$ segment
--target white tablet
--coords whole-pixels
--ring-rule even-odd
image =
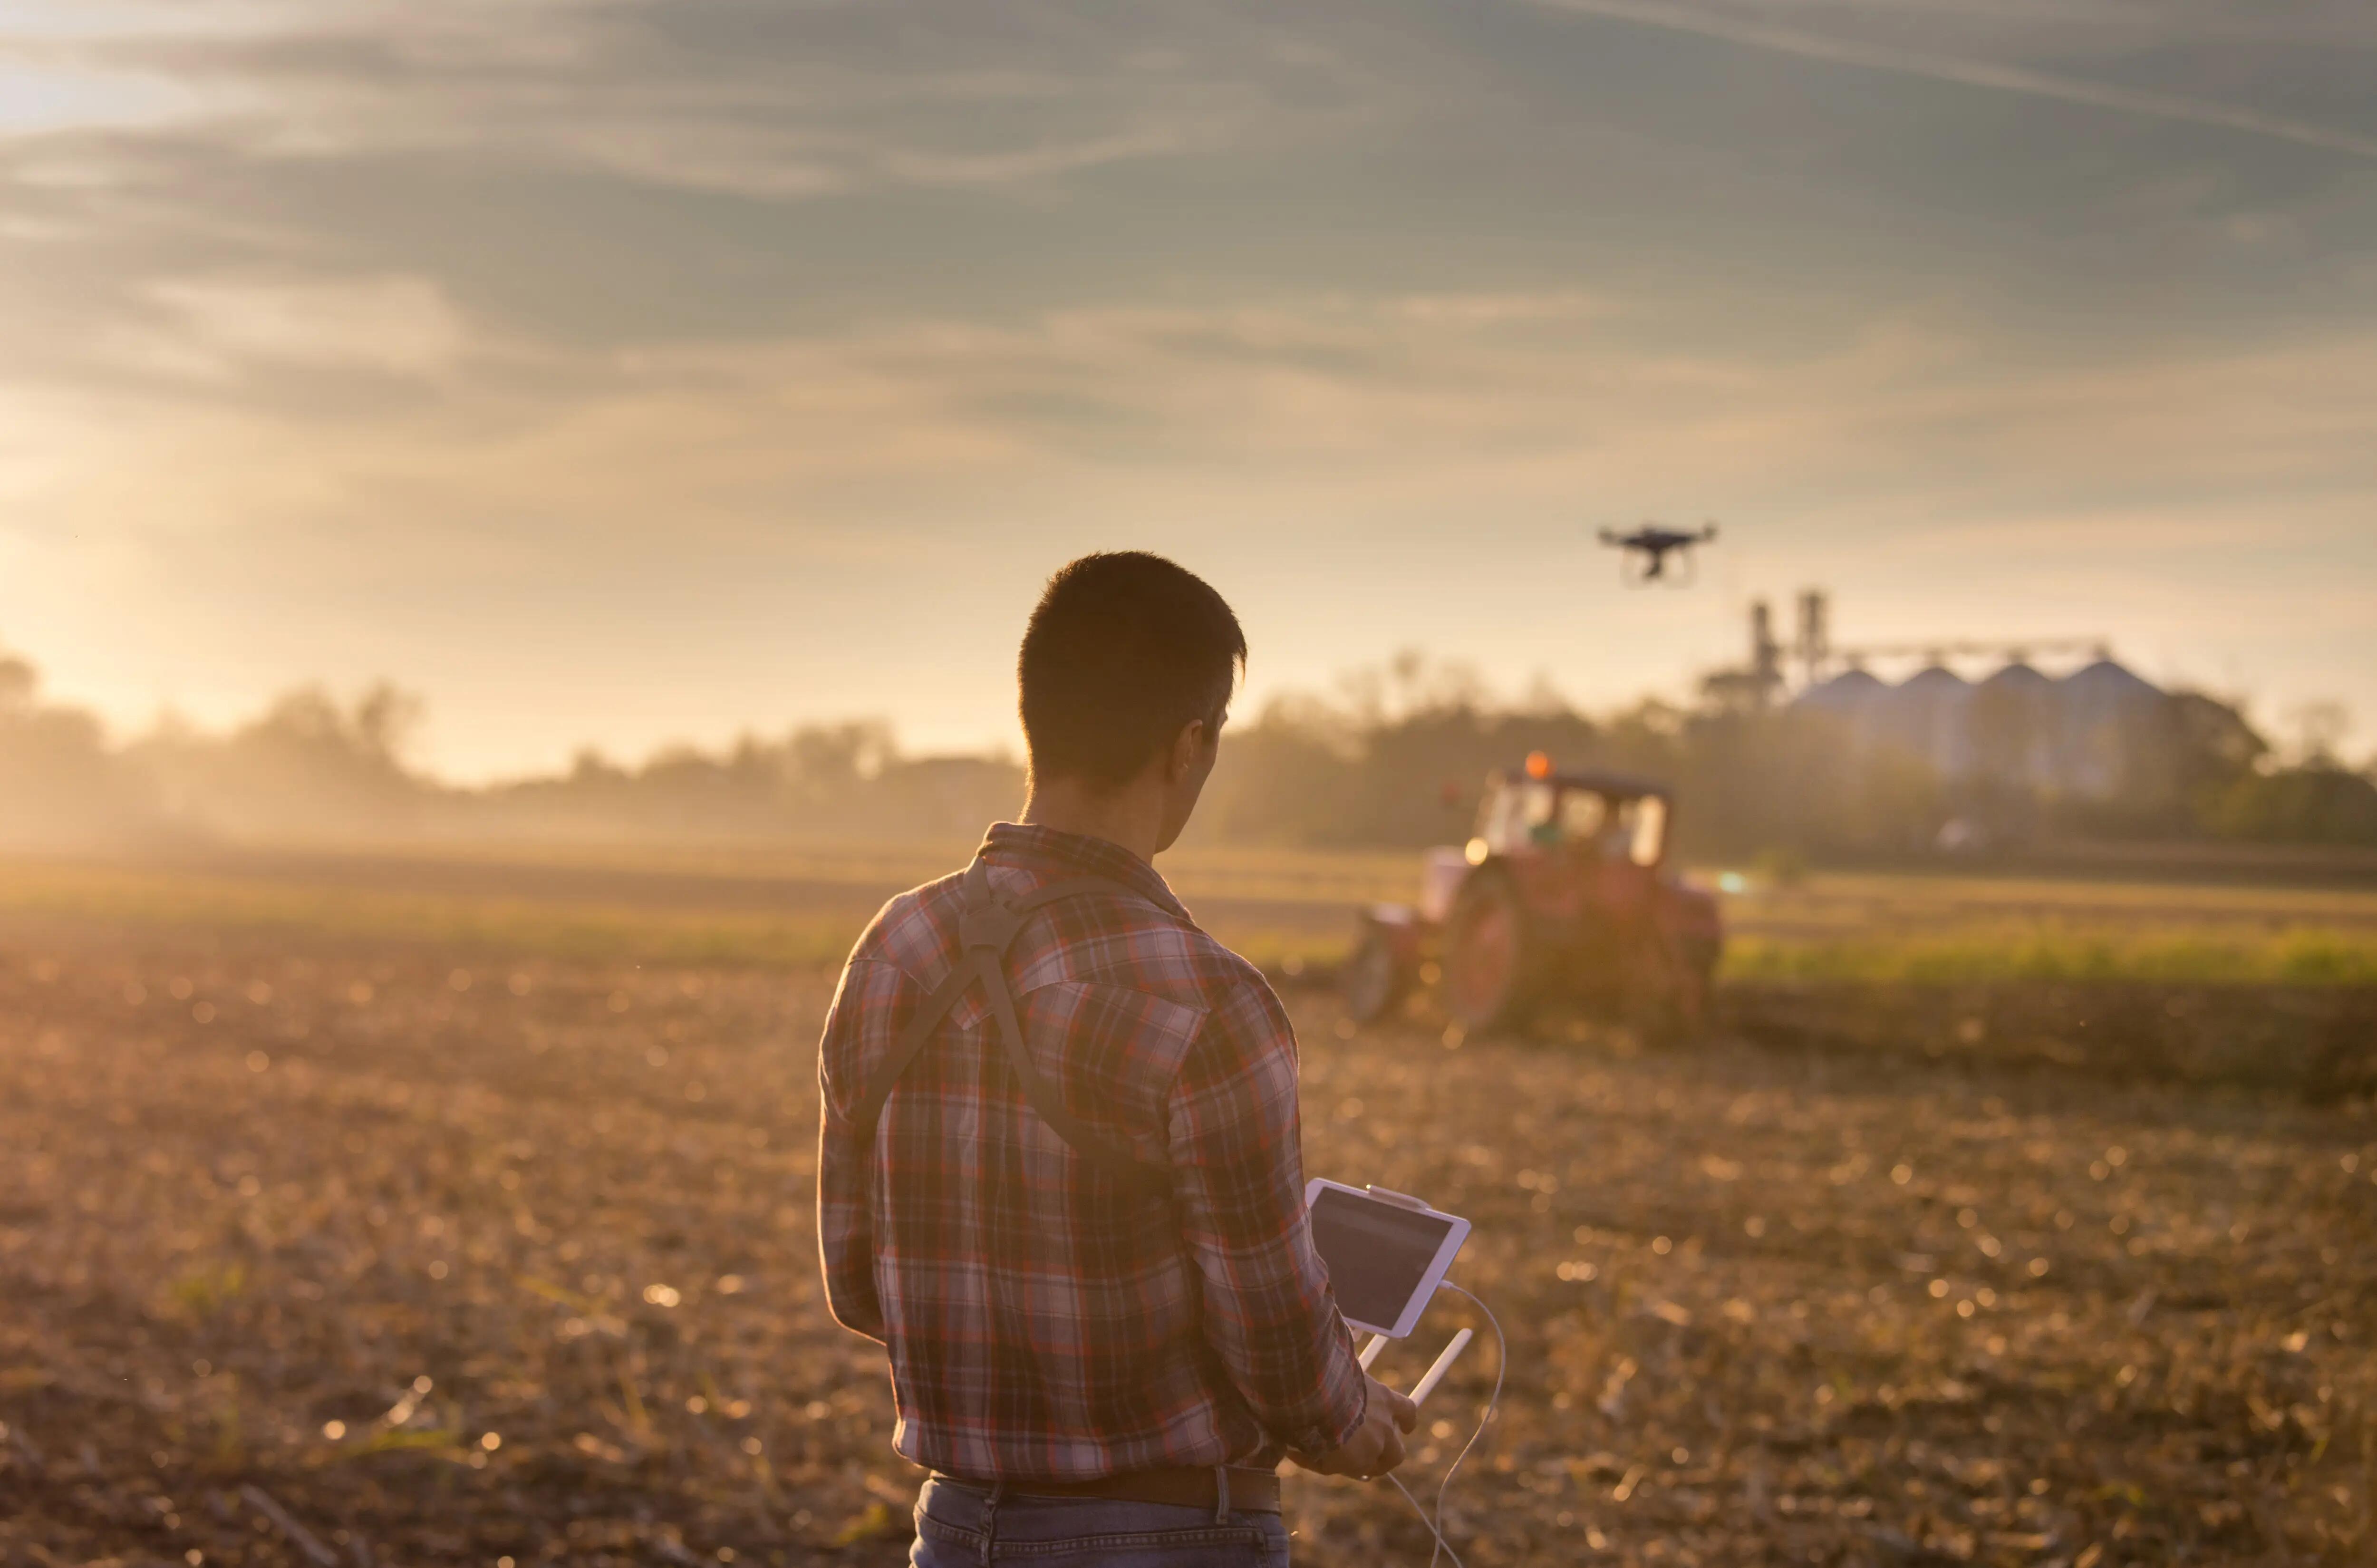
[[[1314,1245],[1325,1264],[1343,1316],[1353,1329],[1400,1338],[1410,1335],[1471,1229],[1467,1220],[1435,1211],[1420,1200],[1376,1188],[1358,1188],[1313,1178],[1306,1195]]]

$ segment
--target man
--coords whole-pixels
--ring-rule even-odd
[[[1081,557],[1053,577],[1029,622],[1018,664],[1031,784],[1021,823],[995,824],[970,868],[893,899],[860,940],[844,972],[821,1043],[818,1229],[829,1301],[839,1323],[886,1344],[898,1414],[894,1448],[930,1472],[916,1506],[916,1568],[1025,1559],[1036,1564],[1285,1564],[1275,1464],[1284,1455],[1328,1473],[1372,1478],[1399,1465],[1415,1406],[1363,1373],[1310,1238],[1303,1203],[1294,1032],[1258,971],[1197,928],[1149,862],[1178,837],[1210,773],[1246,641],[1232,610],[1208,584],[1166,559],[1128,552]]]

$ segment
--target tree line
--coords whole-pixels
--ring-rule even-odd
[[[2042,841],[2249,843],[2377,846],[2377,783],[2325,756],[2284,760],[2238,706],[2198,692],[2173,693],[2131,718],[2124,786],[2109,797],[2062,796],[2008,770],[1950,779],[1905,752],[1856,745],[1834,716],[1792,708],[1679,707],[1648,700],[1614,713],[1588,714],[1547,688],[1505,700],[1460,669],[1408,656],[1322,695],[1287,696],[1235,720],[1193,833],[1200,844],[1320,847],[1409,847],[1464,837],[1485,777],[1539,750],[1564,766],[1618,768],[1666,780],[1677,789],[1678,844],[1695,858],[1738,858],[1774,851],[1818,859],[1902,859],[1937,853],[1946,830],[1966,830],[1963,842],[2015,846]],[[120,744],[89,713],[42,699],[36,672],[24,660],[0,657],[0,842],[19,848],[132,846],[197,841],[902,839],[962,837],[1019,808],[1023,770],[1006,757],[909,757],[879,720],[806,725],[712,749],[673,747],[632,765],[585,751],[567,771],[490,786],[444,784],[408,761],[421,705],[386,685],[345,702],[310,687],[286,694],[248,722],[214,733],[170,719]]]

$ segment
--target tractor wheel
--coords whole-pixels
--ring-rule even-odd
[[[1366,929],[1345,966],[1344,979],[1346,1012],[1357,1024],[1369,1023],[1392,1011],[1407,996],[1413,976],[1401,961],[1383,933],[1372,927]]]
[[[1462,887],[1446,921],[1442,962],[1442,1003],[1448,1014],[1467,1031],[1487,1032],[1515,1026],[1523,1022],[1535,1004],[1539,957],[1517,889],[1506,876],[1488,871],[1471,876]]]

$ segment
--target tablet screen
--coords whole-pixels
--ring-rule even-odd
[[[1310,1205],[1313,1241],[1326,1266],[1342,1312],[1349,1319],[1378,1327],[1395,1325],[1452,1227],[1449,1220],[1333,1188],[1322,1188]]]

